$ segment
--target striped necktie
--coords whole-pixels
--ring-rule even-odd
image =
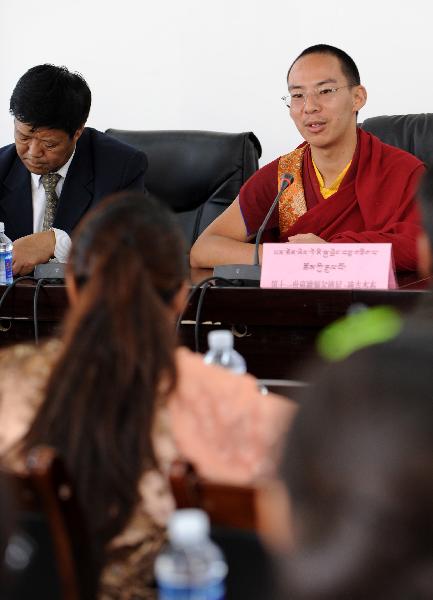
[[[41,176],[41,181],[45,191],[46,197],[46,204],[42,231],[47,231],[52,227],[57,208],[58,198],[56,191],[56,186],[61,176],[57,173],[49,173]]]

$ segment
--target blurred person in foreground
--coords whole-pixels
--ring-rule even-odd
[[[429,168],[424,176],[421,180],[417,196],[421,211],[423,229],[418,238],[418,261],[419,265],[418,269],[420,274],[424,277],[430,277],[433,273],[433,168]]]
[[[422,178],[416,195],[422,218],[422,228],[417,237],[418,270],[419,276],[426,280],[426,286],[430,288],[429,293],[421,294],[417,303],[411,312],[403,314],[393,306],[381,305],[371,307],[355,305],[355,309],[324,328],[320,333],[316,341],[316,347],[320,356],[328,360],[342,360],[360,348],[373,344],[387,341],[395,337],[406,327],[411,327],[414,321],[423,320],[426,324],[433,323],[432,277],[433,273],[433,169],[429,168]]]
[[[427,328],[433,321],[433,213],[433,168],[430,167],[422,178],[417,193],[417,199],[421,214],[422,228],[417,239],[418,265],[418,273],[422,278],[426,280],[426,293],[421,295],[414,308],[405,319],[406,327],[411,327],[412,323],[423,322]]]
[[[176,348],[175,320],[184,303],[187,290],[185,256],[182,236],[171,213],[157,201],[138,193],[124,192],[107,199],[81,223],[74,238],[68,271],[67,288],[71,303],[61,341],[50,341],[42,347],[18,346],[0,355],[0,450],[6,462],[19,470],[25,452],[38,443],[47,443],[58,449],[71,473],[89,525],[95,555],[102,570],[100,599],[154,598],[152,561],[164,542],[166,521],[174,506],[166,475],[172,461],[180,457],[193,462],[199,472],[211,478],[240,483],[261,480],[274,472],[279,441],[295,408],[277,395],[262,396],[252,375],[237,376],[219,367],[204,365],[202,357],[184,348]]]
[[[289,432],[281,468],[282,489],[277,487],[273,496],[272,543],[278,550],[287,597],[293,600],[334,600],[338,598],[354,600],[426,600],[433,597],[433,418],[433,380],[431,376],[433,361],[432,329],[411,326],[393,341],[363,349],[343,362],[325,368],[302,397],[300,409]]]

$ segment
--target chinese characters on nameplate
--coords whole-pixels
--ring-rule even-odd
[[[263,244],[262,266],[260,286],[264,288],[321,289],[333,290],[362,289],[368,290],[381,289],[391,289],[396,287],[396,281],[393,267],[392,250],[392,243],[377,243],[305,244]]]

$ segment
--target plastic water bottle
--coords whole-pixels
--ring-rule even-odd
[[[159,592],[159,600],[224,600],[225,596],[224,580],[227,573],[227,566],[221,551],[209,538],[209,520],[206,514],[202,510],[194,509],[182,509],[175,512],[169,520],[168,530],[169,544],[158,556],[155,563],[155,571]]]
[[[4,232],[5,230],[4,223],[0,221],[0,285],[8,285],[13,282],[12,265],[12,252],[13,248],[12,241],[6,236]]]
[[[207,364],[217,364],[226,368],[237,374],[246,374],[246,364],[245,360],[234,348],[234,341],[232,332],[228,330],[215,330],[208,333],[208,341],[209,349],[204,358],[204,362]]]

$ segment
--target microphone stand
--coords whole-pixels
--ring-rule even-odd
[[[282,194],[293,181],[293,176],[289,173],[283,176],[280,189],[257,232],[255,243],[254,258],[253,264],[249,265],[245,264],[219,265],[214,268],[213,272],[213,276],[235,281],[238,285],[256,287],[260,285],[261,271],[261,266],[259,263],[259,247],[262,236],[268,222]]]

